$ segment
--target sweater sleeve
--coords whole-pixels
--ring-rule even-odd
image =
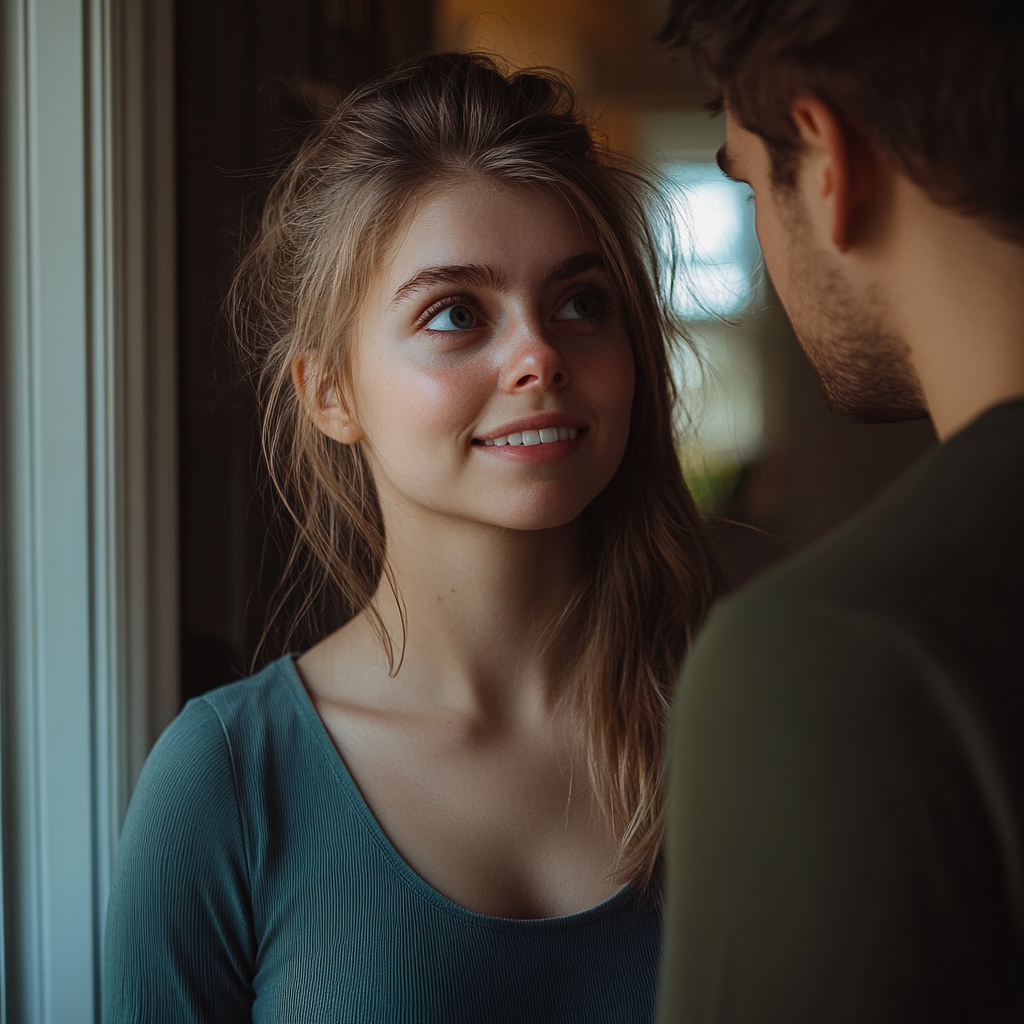
[[[1001,782],[984,734],[952,681],[883,624],[828,610],[739,598],[715,612],[681,679],[674,712],[670,757],[666,934],[660,1010],[661,1024],[942,1021],[1015,1019],[1014,926],[1006,872],[1017,852],[1000,837]]]
[[[238,803],[230,748],[217,712],[202,698],[189,703],[156,744],[143,770],[124,825],[108,906],[105,949],[104,1022],[111,1024],[229,1024],[251,1020],[255,958],[245,839]]]

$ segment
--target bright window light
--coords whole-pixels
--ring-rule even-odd
[[[726,178],[714,163],[676,162],[663,165],[662,169],[678,189],[672,196],[678,236],[682,246],[684,262],[683,272],[675,283],[677,310],[686,320],[706,320],[737,315],[749,305],[754,295],[753,273],[757,256],[749,189]]]
[[[683,397],[683,454],[692,475],[700,475],[704,467],[736,467],[758,459],[762,451],[764,438],[763,386],[759,348],[746,313],[756,300],[759,259],[749,188],[728,180],[713,161],[663,162],[662,169],[676,188],[672,194],[675,226],[683,260],[673,287],[677,311],[686,320],[694,351],[684,356],[675,370]]]

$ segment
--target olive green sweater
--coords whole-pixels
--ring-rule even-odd
[[[906,477],[849,526],[718,607],[694,647],[677,695],[671,746],[666,943],[661,1019],[664,1024],[740,1021],[770,1024],[1007,1021],[1024,1017],[1024,401],[995,407],[923,459]]]

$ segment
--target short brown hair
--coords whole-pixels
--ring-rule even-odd
[[[687,48],[715,79],[730,110],[743,125],[766,140],[776,183],[784,187],[793,184],[799,140],[789,109],[794,96],[806,91],[828,102],[848,124],[869,136],[892,157],[898,166],[937,201],[983,219],[996,233],[1024,243],[1024,4],[1019,0],[671,0],[669,20],[658,37],[669,45]]]

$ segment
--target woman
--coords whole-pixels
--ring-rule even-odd
[[[233,288],[234,322],[261,370],[265,402],[264,445],[272,480],[297,529],[290,573],[314,606],[324,596],[340,604],[346,623],[296,659],[284,657],[252,678],[191,701],[152,752],[127,819],[107,918],[107,1021],[588,1021],[646,1021],[653,1015],[660,926],[656,884],[663,816],[660,794],[662,739],[669,694],[688,641],[708,604],[712,571],[701,527],[675,458],[666,345],[671,320],[658,290],[657,237],[647,219],[657,194],[599,150],[560,80],[537,71],[506,74],[482,55],[442,54],[422,58],[355,91],[302,151],[276,187]]]

